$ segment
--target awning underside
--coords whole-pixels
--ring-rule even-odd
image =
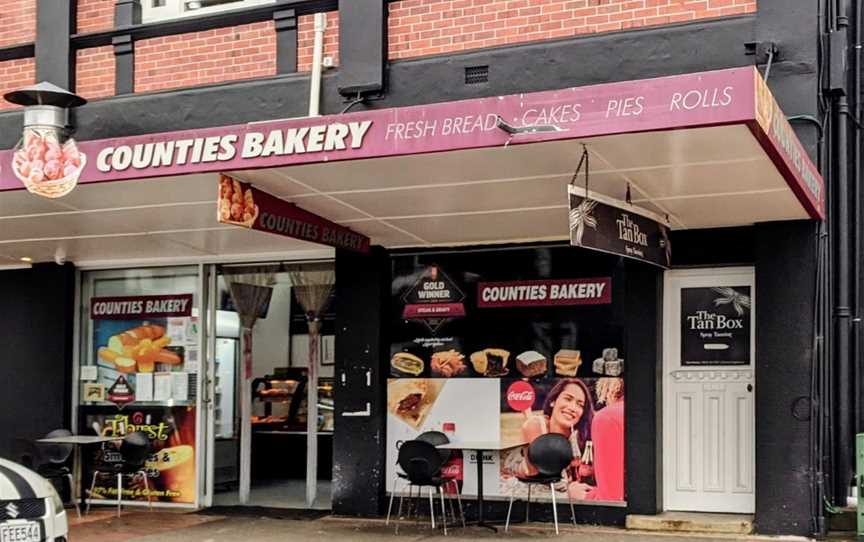
[[[392,248],[567,239],[567,189],[585,142],[590,153],[590,189],[623,201],[629,184],[633,204],[667,217],[673,229],[739,226],[759,222],[810,218],[746,124],[524,144],[513,143],[500,147],[233,172],[238,177],[313,212],[372,237],[372,242]],[[132,181],[84,184],[60,200],[43,199],[23,191],[5,192],[0,199],[0,265],[12,263],[27,255],[37,261],[51,261],[59,246],[73,262],[101,262],[134,259],[276,254],[321,248],[304,242],[216,223],[217,173]]]

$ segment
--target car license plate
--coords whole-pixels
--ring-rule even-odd
[[[41,527],[38,522],[27,521],[25,522],[13,522],[0,524],[0,542],[41,542],[42,538]]]

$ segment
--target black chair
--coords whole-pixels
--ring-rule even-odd
[[[71,444],[47,443],[38,443],[36,448],[37,452],[38,464],[35,469],[42,477],[50,480],[59,479],[68,481],[70,492],[70,496],[75,506],[77,517],[81,517],[80,507],[76,498],[77,490],[72,470],[67,466],[67,462],[75,447]],[[49,432],[44,439],[68,437],[72,435],[71,431],[64,429],[60,429]]]
[[[442,478],[441,469],[444,463],[440,451],[433,444],[420,440],[413,440],[402,443],[399,449],[397,464],[405,474],[398,473],[398,478],[407,481],[410,500],[413,488],[417,488],[419,498],[422,494],[422,488],[428,487],[431,527],[435,528],[435,520],[433,488],[440,494],[442,525],[445,536],[447,532],[446,512],[444,494],[444,486],[452,483],[456,484],[455,480]],[[401,516],[403,501],[404,496],[400,495],[397,517]],[[396,484],[394,482],[394,490],[391,496],[391,506],[393,497],[397,491]],[[398,522],[395,530],[398,534]],[[387,522],[389,524],[389,508]],[[458,493],[458,483],[456,488]]]
[[[89,513],[90,505],[95,488],[97,477],[101,475],[116,476],[118,493],[117,500],[117,514],[120,518],[122,506],[123,477],[135,478],[136,476],[142,478],[147,495],[148,505],[152,511],[152,504],[147,473],[145,467],[146,461],[151,452],[151,445],[148,436],[141,431],[128,434],[124,437],[119,450],[123,461],[115,462],[104,462],[94,470],[86,513]]]
[[[440,445],[450,443],[449,439],[443,432],[437,431],[427,431],[417,436],[414,440],[424,442],[436,447]],[[442,488],[452,484],[453,489],[458,505],[461,522],[465,527],[465,519],[457,479],[442,478]],[[412,486],[407,474],[401,473],[397,471],[393,489],[390,500],[385,525],[389,525],[394,499],[397,492],[397,485],[400,480],[408,481],[410,493]],[[436,449],[441,461],[441,467],[448,462],[453,451],[448,450]],[[453,509],[451,500],[451,510],[455,522],[456,515]],[[402,497],[400,495],[400,504],[399,513],[401,514]],[[402,466],[397,459],[397,466]],[[401,442],[399,448],[401,457]],[[445,532],[446,530],[446,516],[445,518]],[[433,529],[434,527],[434,516],[433,518]]]
[[[567,479],[561,474],[573,460],[573,452],[569,440],[562,435],[555,433],[548,433],[536,438],[528,447],[528,459],[538,472],[532,476],[516,477],[521,482],[528,485],[528,497],[526,503],[526,521],[528,521],[528,510],[530,503],[531,489],[532,485],[548,485],[551,491],[554,523],[556,535],[559,533],[557,507],[554,484]],[[515,486],[510,497],[505,528],[505,532],[509,531],[509,526],[515,491]],[[575,510],[568,490],[568,499],[571,511],[571,519],[575,525]]]

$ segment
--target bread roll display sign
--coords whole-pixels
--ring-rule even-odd
[[[12,171],[30,192],[47,198],[58,198],[66,195],[75,188],[86,163],[86,155],[80,152],[74,139],[70,138],[61,143],[62,135],[58,130],[43,128],[25,128],[21,141],[14,151],[12,161]]]
[[[178,402],[186,401],[190,395],[188,389],[194,389],[194,379],[188,379],[188,375],[175,375],[179,382],[185,378],[192,383],[186,385],[187,393],[158,384],[174,377],[165,373],[193,373],[197,371],[198,340],[197,319],[192,316],[193,294],[167,294],[166,295],[99,297],[92,298],[90,304],[90,317],[92,324],[92,357],[81,366],[89,368],[97,383],[108,390],[107,401],[122,405],[135,400],[147,402],[174,400]],[[99,403],[106,399],[84,394],[84,402]]]
[[[218,222],[225,223],[347,250],[364,253],[369,251],[370,239],[366,236],[307,211],[290,202],[281,199],[232,177],[220,174],[217,216]]]

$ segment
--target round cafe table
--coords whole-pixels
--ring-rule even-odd
[[[80,475],[78,485],[80,496],[81,509],[86,508],[86,500],[87,496],[85,488],[81,484],[82,480],[87,480],[89,472],[89,461],[81,461],[81,456],[79,449],[86,446],[114,442],[122,441],[123,437],[110,437],[95,435],[71,435],[62,437],[43,438],[36,441],[37,443],[46,444],[65,444],[74,446],[75,457],[74,462],[76,465],[80,465]],[[73,494],[72,499],[76,498]]]
[[[452,450],[475,451],[477,460],[477,488],[478,520],[476,525],[497,532],[497,528],[494,526],[485,522],[484,517],[484,492],[483,461],[483,453],[489,451],[499,452],[505,450],[524,446],[528,442],[515,442],[505,443],[489,441],[461,441],[459,442],[453,442],[436,446],[436,448],[446,450]]]

